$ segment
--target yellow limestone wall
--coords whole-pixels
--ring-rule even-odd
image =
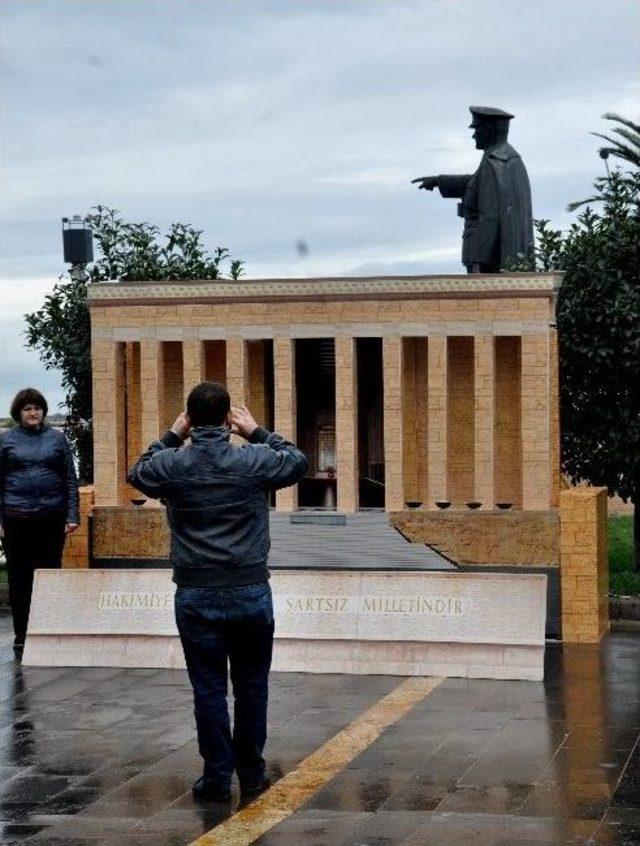
[[[94,499],[94,486],[81,487],[79,492],[80,498],[80,526],[75,532],[67,536],[63,553],[62,568],[87,568],[89,564],[89,517],[92,510]]]
[[[562,639],[568,642],[597,642],[609,631],[608,590],[609,578],[607,540],[607,488],[576,488],[560,492],[560,559],[562,606]]]

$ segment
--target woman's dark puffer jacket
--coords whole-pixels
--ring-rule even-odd
[[[37,513],[45,511],[64,510],[67,514],[67,522],[79,523],[78,492],[77,480],[71,451],[67,440],[62,432],[45,425],[36,430],[30,430],[17,425],[0,435],[0,514],[7,512]]]

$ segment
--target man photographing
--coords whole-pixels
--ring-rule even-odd
[[[262,754],[266,740],[268,685],[273,640],[274,620],[267,562],[270,544],[268,502],[268,491],[292,485],[306,473],[308,462],[302,451],[278,434],[259,427],[246,407],[230,407],[230,397],[224,385],[203,381],[189,393],[186,413],[180,414],[169,431],[152,443],[128,473],[128,482],[147,496],[165,501],[171,534],[170,558],[176,585],[175,613],[193,692],[200,754],[204,760],[204,774],[192,785],[195,799],[229,800],[232,775],[236,769],[244,797],[256,795],[268,786]],[[232,736],[226,700],[228,664],[234,693],[234,727]],[[241,435],[248,443],[238,447],[230,443],[230,433]],[[191,444],[182,444],[190,436]]]

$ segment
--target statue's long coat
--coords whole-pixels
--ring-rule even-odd
[[[508,143],[504,142],[485,152],[477,171],[472,175],[442,175],[438,177],[438,187],[443,197],[462,197],[462,215],[465,220],[463,238],[462,261],[469,268],[474,264],[503,266],[506,260],[532,255],[534,242],[530,185],[526,169],[518,153]]]

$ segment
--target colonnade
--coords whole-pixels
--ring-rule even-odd
[[[557,357],[554,333],[513,336],[486,335],[409,337],[387,335],[381,338],[385,483],[385,506],[388,511],[402,510],[408,500],[418,501],[431,510],[437,501],[479,502],[484,510],[503,500],[522,510],[547,510],[556,503],[559,461],[557,403]],[[279,336],[264,342],[233,338],[208,341],[185,337],[173,340],[116,341],[98,338],[93,343],[95,460],[96,501],[98,505],[122,505],[134,494],[126,487],[126,467],[147,444],[160,435],[181,409],[192,386],[205,378],[226,382],[233,403],[249,405],[260,423],[270,424],[286,438],[297,440],[296,340]],[[359,509],[358,424],[358,339],[344,334],[334,337],[337,510],[349,513]],[[290,488],[277,493],[276,508],[289,512],[297,507],[297,488]],[[265,356],[272,360],[272,384],[265,385]]]

